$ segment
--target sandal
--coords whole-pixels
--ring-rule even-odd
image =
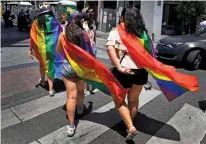
[[[67,125],[67,134],[70,138],[71,137],[75,134],[75,125],[71,124],[69,125]]]
[[[133,131],[132,130],[136,128],[133,126],[132,126],[128,133],[128,135],[126,137],[126,141],[131,140],[137,135],[137,130]]]

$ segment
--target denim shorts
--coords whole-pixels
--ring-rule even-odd
[[[77,76],[77,74],[76,73],[67,59],[64,59],[63,63],[63,67],[61,71],[61,72],[64,77],[71,78],[76,78]]]

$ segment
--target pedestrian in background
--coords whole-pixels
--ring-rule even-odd
[[[60,33],[62,32],[62,28],[61,26],[55,18],[49,4],[46,2],[42,2],[39,7],[40,7],[40,12],[37,17],[37,19],[33,22],[30,33],[31,38],[30,39],[30,48],[29,55],[32,59],[34,55],[35,55],[37,59],[38,59],[40,64],[39,68],[41,77],[39,81],[39,85],[45,86],[46,85],[45,78],[45,73],[46,75],[48,80],[49,88],[49,95],[54,97],[55,93],[53,86],[54,78],[61,78],[61,74],[60,71],[62,66],[62,62],[61,57],[62,59],[62,54],[57,55],[55,52],[56,50],[57,41]]]

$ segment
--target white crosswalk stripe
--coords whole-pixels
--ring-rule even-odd
[[[105,113],[109,111],[114,108],[114,104],[115,103],[111,102],[110,103],[101,107],[83,118],[85,120],[80,120],[77,130],[74,137],[70,138],[67,136],[66,131],[66,126],[61,128],[54,132],[38,140],[41,144],[61,143],[69,143],[82,144],[86,144],[90,142],[97,137],[102,134],[106,131],[111,127],[118,123],[121,120],[117,112],[109,113],[105,117],[101,119],[101,114]],[[148,102],[153,99],[160,94],[160,92],[154,89],[150,91],[145,92],[144,88],[140,95],[140,107],[144,105]]]
[[[7,109],[2,111],[2,125],[1,129],[8,127],[21,122],[21,121],[25,121],[33,118],[40,115],[50,111],[54,109],[64,105],[66,101],[66,93],[64,92],[60,92],[62,93],[58,93],[53,97],[51,97],[47,96],[30,101],[16,106],[10,108],[12,109]],[[94,92],[98,92],[97,88],[96,90],[95,88]],[[88,94],[84,95],[86,96],[90,95]],[[17,114],[18,118],[16,116]]]
[[[199,109],[196,108],[188,104],[185,104],[168,122],[169,125],[175,128],[180,135],[179,138],[180,138],[178,141],[159,138],[155,136],[154,136],[146,143],[149,144],[192,144],[199,144],[201,140],[202,140],[206,133],[206,114]],[[158,133],[162,133],[166,130],[166,126],[163,126],[157,133],[156,135],[160,134]]]

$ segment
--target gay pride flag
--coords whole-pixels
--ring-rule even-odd
[[[148,72],[156,81],[162,91],[165,95],[169,101],[171,101],[176,98],[188,91],[196,91],[199,89],[197,79],[195,76],[192,76],[184,74],[178,72],[177,73],[175,68],[171,66],[165,65],[162,63],[156,60],[153,56],[154,50],[152,50],[152,49],[149,37],[144,32],[141,38],[142,39],[140,39],[130,34],[125,31],[124,27],[119,25],[118,28],[119,33],[122,41],[127,48],[133,59],[135,63],[138,67],[145,68]]]
[[[63,53],[57,54],[56,53],[56,47],[59,35],[62,31],[62,28],[55,18],[49,15],[45,15],[46,20],[45,18],[46,23],[45,28],[41,29],[39,27],[36,20],[33,22],[32,27],[30,33],[30,44],[32,48],[34,51],[36,57],[39,61],[44,67],[45,71],[47,75],[53,78],[61,78],[62,76],[61,72],[63,60]]]
[[[60,34],[59,38],[61,39],[62,45],[67,59],[70,63],[79,78],[85,81],[106,94],[111,95],[116,103],[118,104],[122,102],[126,96],[127,90],[122,87],[118,80],[117,80],[106,66],[97,60],[90,54],[81,48],[67,41],[67,40],[63,34]]]

